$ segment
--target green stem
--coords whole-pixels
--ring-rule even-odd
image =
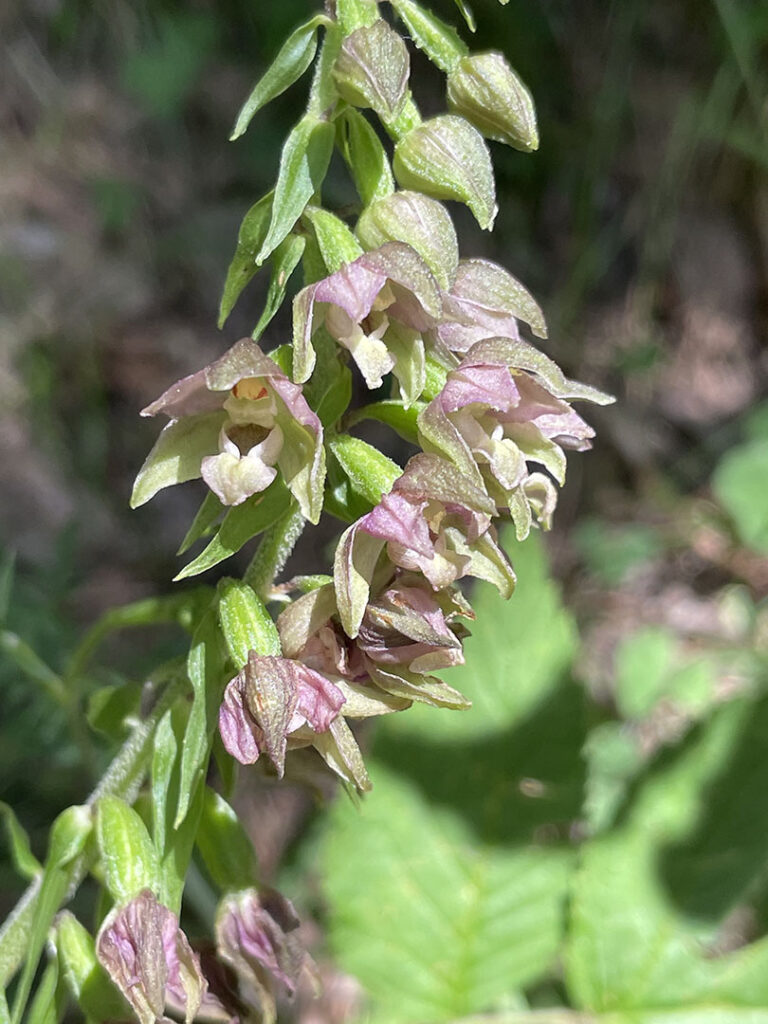
[[[87,803],[92,806],[102,795],[118,795],[130,803],[135,799],[151,754],[154,734],[161,719],[167,710],[189,685],[185,672],[175,662],[158,675],[167,679],[167,685],[144,721],[137,726],[105,773],[100,782],[88,798]],[[24,959],[39,897],[40,883],[38,878],[26,890],[0,929],[0,989],[6,988]],[[71,899],[91,865],[91,854],[86,853],[74,860],[68,868],[67,889],[65,902]]]
[[[259,596],[265,598],[276,576],[283,568],[305,526],[305,519],[297,503],[293,502],[289,509],[265,534],[244,576],[244,581],[250,585]]]

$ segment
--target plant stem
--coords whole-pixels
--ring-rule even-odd
[[[244,582],[250,585],[259,596],[265,597],[276,576],[283,568],[305,526],[305,519],[297,503],[294,501],[288,511],[265,533],[253,558],[244,576]]]

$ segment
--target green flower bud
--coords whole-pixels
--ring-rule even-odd
[[[440,203],[418,192],[400,191],[373,203],[362,212],[356,227],[356,234],[366,249],[375,249],[389,241],[402,241],[411,246],[423,259],[443,289],[447,290],[453,282],[458,265],[458,245],[455,230],[449,214]]]
[[[526,152],[537,150],[539,143],[534,104],[529,91],[501,53],[491,52],[464,56],[448,75],[448,106],[454,113],[462,115],[486,137]]]
[[[462,117],[451,115],[440,115],[411,130],[397,144],[394,155],[393,168],[398,183],[404,188],[423,192],[437,199],[451,199],[466,203],[472,211],[481,227],[490,231],[497,212],[494,177],[488,150],[480,133]]]
[[[407,49],[401,37],[380,18],[372,26],[358,28],[345,39],[333,69],[333,75],[339,93],[344,100],[356,107],[371,108],[386,122],[394,120],[400,112],[406,98],[410,64]]]

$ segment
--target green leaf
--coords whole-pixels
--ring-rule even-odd
[[[256,259],[257,264],[263,263],[289,233],[311,199],[320,189],[326,174],[333,148],[335,129],[331,123],[311,115],[305,115],[292,130],[285,143],[282,151],[269,228]]]
[[[16,991],[13,1005],[12,1024],[21,1024],[39,961],[54,917],[67,893],[71,878],[68,868],[81,855],[92,832],[92,817],[90,808],[83,806],[71,806],[64,811],[55,819],[50,833],[48,853],[41,878],[36,902],[33,909],[26,942],[26,958]]]
[[[4,623],[7,617],[14,579],[15,569],[15,552],[4,552],[0,564],[0,624]]]
[[[200,477],[202,458],[218,451],[219,434],[227,415],[222,410],[210,413],[186,417],[168,423],[163,429],[137,476],[131,497],[131,508],[137,508],[149,501],[159,490]]]
[[[187,672],[193,688],[193,701],[184,738],[181,763],[178,805],[173,826],[178,828],[188,813],[191,801],[199,783],[205,778],[213,737],[218,721],[218,713],[227,679],[224,671],[226,655],[217,616],[217,601],[214,601],[196,629],[187,661]]]
[[[258,866],[254,848],[235,811],[222,797],[210,788],[206,788],[201,819],[197,837],[197,845],[206,868],[213,881],[222,892],[234,891],[254,886],[258,879]]]
[[[264,308],[252,335],[255,341],[259,340],[279,309],[285,297],[289,280],[301,260],[306,244],[306,237],[290,234],[276,249],[272,258],[272,272]]]
[[[426,403],[416,402],[409,408],[405,408],[403,402],[395,400],[384,400],[363,406],[353,412],[346,423],[349,427],[366,420],[371,420],[388,425],[407,441],[414,444],[418,443],[417,422],[418,415],[425,408]]]
[[[96,829],[98,846],[107,888],[114,901],[119,904],[128,902],[146,888],[157,891],[159,879],[158,859],[147,829],[138,813],[124,801],[114,796],[103,796],[97,804]]]
[[[363,254],[361,246],[348,226],[336,215],[319,207],[309,206],[304,215],[314,230],[320,251],[329,273],[333,273],[346,264],[353,261]]]
[[[384,198],[394,192],[395,186],[388,156],[376,132],[364,115],[352,108],[348,108],[337,121],[338,142],[340,150],[354,181],[355,186],[365,208],[378,199]]]
[[[10,850],[12,863],[16,871],[23,877],[31,880],[37,877],[42,870],[42,866],[32,852],[26,832],[19,822],[13,810],[7,803],[0,801],[0,816],[4,820],[8,846]]]
[[[130,1011],[96,957],[94,939],[70,911],[64,911],[57,916],[54,937],[60,974],[68,990],[82,1012],[92,1021],[122,1020],[130,1016]]]
[[[238,114],[234,128],[229,141],[234,141],[245,132],[252,118],[262,107],[281,94],[299,79],[312,63],[317,47],[317,37],[318,27],[329,24],[329,19],[322,15],[316,15],[293,32],[284,43],[275,59],[254,88]]]
[[[371,997],[373,1021],[448,1021],[508,1003],[520,987],[538,982],[554,964],[562,936],[565,898],[574,856],[568,840],[569,824],[580,812],[582,793],[583,694],[563,677],[575,652],[575,630],[549,577],[540,541],[533,537],[518,549],[519,589],[512,601],[503,603],[489,586],[474,589],[477,620],[467,644],[467,665],[447,673],[447,681],[463,690],[476,705],[461,713],[414,707],[381,722],[369,767],[374,789],[359,810],[340,800],[333,808],[322,851],[331,944],[342,968],[358,976]]]
[[[242,291],[258,271],[260,265],[257,261],[257,256],[264,242],[272,215],[274,191],[270,191],[248,210],[240,227],[236,249],[228,270],[220,303],[218,323],[219,328],[223,327]]]
[[[372,506],[378,504],[383,494],[388,493],[403,471],[399,466],[377,449],[360,439],[347,434],[341,434],[329,439],[328,446],[349,482],[354,493]]]
[[[58,964],[55,959],[48,963],[43,974],[26,1018],[26,1024],[57,1024],[59,1017],[56,998],[56,992],[58,980]]]
[[[226,508],[219,499],[212,491],[208,491],[177,552],[178,557],[183,554],[199,539],[209,535],[214,531],[217,520],[225,513]]]
[[[143,685],[139,683],[123,683],[125,684],[101,687],[93,692],[88,699],[86,715],[89,726],[95,731],[99,732],[113,740],[120,740],[129,732],[132,725],[141,718],[140,711]]]
[[[324,427],[333,427],[346,411],[350,403],[352,394],[352,375],[346,363],[344,351],[334,341],[325,329],[321,328],[314,337],[314,345],[317,355],[317,362],[311,378],[304,386],[304,395],[312,409],[317,413]]]
[[[199,574],[211,568],[240,550],[244,544],[273,524],[287,509],[290,503],[291,495],[281,478],[277,478],[263,493],[254,495],[241,504],[229,509],[217,533],[202,552],[174,578],[178,581]]]
[[[768,488],[764,485],[768,475],[768,438],[759,438],[732,449],[721,460],[714,473],[712,485],[715,496],[733,520],[739,540],[748,547],[761,553],[768,553]]]
[[[238,670],[244,668],[251,650],[262,656],[280,656],[282,652],[279,635],[275,624],[262,601],[246,582],[231,579],[219,582],[219,620],[230,657]]]
[[[409,34],[418,48],[422,50],[433,63],[444,72],[449,72],[469,50],[460,38],[456,30],[444,22],[438,17],[413,0],[392,0],[395,10],[406,26]],[[462,4],[462,14],[467,8]],[[473,32],[472,24],[468,22]]]
[[[469,30],[473,33],[476,31],[476,22],[472,11],[468,4],[463,0],[453,0],[456,6],[462,15]],[[504,6],[509,0],[498,0]]]

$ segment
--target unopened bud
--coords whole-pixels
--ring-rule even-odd
[[[455,115],[440,115],[411,130],[398,143],[395,150],[393,167],[396,179],[403,188],[421,191],[435,198],[461,201],[468,205],[482,228],[490,230],[497,212],[493,172],[489,153],[480,133],[463,118]]]
[[[534,104],[529,91],[501,53],[490,52],[464,56],[448,75],[448,106],[454,113],[462,115],[486,137],[526,152],[537,150],[539,143]]]
[[[405,45],[400,36],[380,18],[371,26],[358,28],[345,39],[333,70],[334,79],[340,96],[354,106],[374,109],[384,121],[393,121],[400,111],[406,97],[409,72],[409,56]]]
[[[455,230],[449,214],[441,204],[419,192],[400,191],[373,203],[363,212],[356,226],[357,236],[367,249],[375,249],[389,241],[399,241],[407,243],[422,257],[443,289],[450,289],[458,266],[458,244]]]

